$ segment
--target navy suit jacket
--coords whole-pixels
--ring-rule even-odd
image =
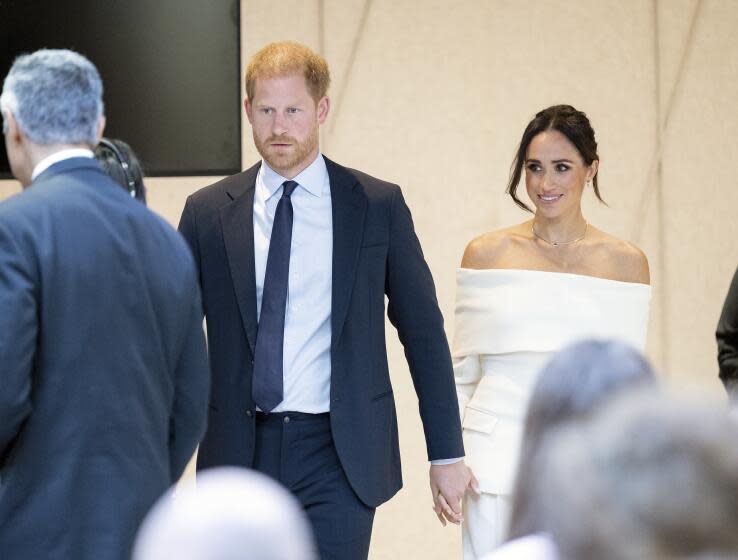
[[[181,475],[203,432],[207,413],[209,378],[198,285],[190,251],[177,232],[112,181],[92,158],[72,158],[55,164],[41,174],[27,190],[0,204],[0,483],[0,558],[128,559],[136,529],[152,503]]]
[[[411,217],[399,187],[327,160],[333,208],[332,319],[330,411],[332,434],[340,460],[354,491],[368,506],[377,506],[390,498],[402,485],[396,414],[385,348],[385,294],[388,299],[388,314],[403,344],[415,386],[430,459],[461,457],[463,448],[450,354],[431,276],[413,228]],[[199,191],[188,198],[179,227],[192,249],[199,272],[206,318],[213,387],[207,432],[199,451],[198,468],[220,465],[252,465],[255,427],[251,385],[257,326],[253,225],[253,204],[258,165]]]

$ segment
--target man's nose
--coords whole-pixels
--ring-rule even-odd
[[[272,130],[273,134],[278,135],[284,134],[287,130],[287,125],[285,116],[281,113],[277,112],[274,117],[272,125]]]

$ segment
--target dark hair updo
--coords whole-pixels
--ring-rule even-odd
[[[518,198],[516,192],[524,167],[528,148],[534,137],[543,132],[553,129],[563,134],[576,148],[586,165],[590,166],[592,162],[599,159],[594,131],[586,114],[569,105],[555,105],[540,111],[527,126],[524,132],[511,167],[509,184],[506,191],[520,208],[532,212],[531,208]],[[595,196],[604,203],[599,191],[597,173],[592,180]]]

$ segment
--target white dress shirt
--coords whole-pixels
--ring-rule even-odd
[[[332,265],[333,244],[331,191],[325,161],[320,154],[309,166],[293,179],[299,185],[290,196],[294,212],[289,269],[287,306],[285,318],[283,359],[284,399],[273,411],[293,411],[309,413],[329,412],[331,367],[330,355],[331,337]],[[254,199],[254,236],[257,312],[260,314],[266,267],[272,228],[276,208],[283,191],[282,185],[286,180],[263,161],[256,179]]]
[[[31,180],[35,180],[38,175],[54,164],[67,159],[78,157],[84,157],[93,158],[94,154],[91,150],[83,148],[70,148],[61,150],[50,155],[41,160],[33,169]]]

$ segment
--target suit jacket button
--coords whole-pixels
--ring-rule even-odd
[[[248,417],[252,417],[253,415],[252,411],[249,409],[250,410],[246,410],[246,414]]]

